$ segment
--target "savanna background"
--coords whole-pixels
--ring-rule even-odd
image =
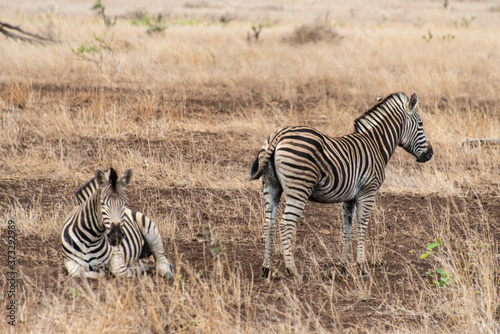
[[[0,20],[50,40],[42,43],[20,41],[0,35],[0,256],[1,332],[38,333],[336,333],[498,333],[500,315],[498,245],[500,234],[500,146],[469,140],[500,138],[500,4],[495,1],[274,1],[247,2],[239,0],[201,1],[38,1],[0,1]],[[263,204],[259,181],[248,182],[249,167],[266,138],[281,126],[303,124],[313,126],[334,137],[353,132],[353,121],[381,98],[395,91],[418,94],[420,115],[435,152],[432,160],[423,165],[399,148],[386,169],[386,179],[371,217],[367,253],[372,279],[363,281],[352,267],[349,275],[341,275],[337,267],[342,247],[341,206],[309,203],[294,236],[295,256],[302,283],[285,275],[279,240],[276,235],[270,281],[260,278],[264,247],[263,228]],[[176,263],[177,271],[173,281],[150,276],[127,279],[71,280],[63,268],[59,233],[65,218],[76,203],[73,193],[100,169],[111,166],[121,173],[132,167],[135,176],[128,188],[128,207],[148,214],[160,228],[168,258]],[[15,221],[16,241],[15,328],[8,324],[8,220]]]

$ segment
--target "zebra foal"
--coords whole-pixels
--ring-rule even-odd
[[[425,162],[432,158],[433,152],[432,147],[424,131],[422,120],[415,110],[418,101],[416,93],[409,98],[403,92],[390,95],[354,121],[354,133],[340,137],[331,138],[312,128],[304,126],[286,127],[279,130],[269,137],[261,149],[251,168],[250,179],[254,180],[262,177],[263,194],[265,203],[265,253],[263,265],[263,277],[269,276],[271,246],[276,226],[275,222],[278,206],[282,193],[285,194],[286,205],[279,225],[280,237],[283,248],[286,270],[292,274],[297,274],[291,246],[291,239],[297,222],[301,216],[308,200],[326,203],[342,202],[344,247],[341,260],[344,265],[347,261],[349,245],[353,235],[353,216],[356,208],[358,246],[357,251],[357,263],[365,270],[365,238],[367,233],[368,221],[374,205],[376,193],[385,179],[385,167],[398,145],[416,157],[417,162]]]
[[[115,276],[134,276],[146,270],[136,265],[138,259],[153,255],[156,262],[156,271],[159,275],[172,278],[172,266],[164,254],[162,239],[156,226],[147,216],[126,207],[125,187],[130,183],[132,176],[132,169],[127,170],[119,180],[115,169],[111,168],[104,172],[98,168],[94,177],[76,192],[78,205],[67,218],[61,233],[61,238],[66,268],[70,276],[94,278],[103,277],[108,269]]]

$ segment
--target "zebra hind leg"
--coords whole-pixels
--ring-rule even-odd
[[[175,272],[175,267],[166,257],[163,252],[163,247],[159,247],[160,243],[162,246],[162,240],[156,240],[160,235],[158,234],[154,236],[148,235],[148,240],[144,235],[144,244],[139,258],[143,259],[153,255],[155,260],[156,266],[156,273],[161,276],[167,277],[169,279],[173,278],[173,272]],[[152,251],[149,246],[150,242],[155,246],[155,252]],[[151,272],[148,269],[147,272]]]
[[[288,196],[286,202],[286,206],[284,210],[283,216],[280,222],[280,233],[281,241],[283,248],[284,257],[285,261],[285,266],[287,273],[293,276],[297,276],[298,272],[295,264],[292,247],[291,243],[293,234],[297,222],[300,218],[303,212],[307,200],[295,200],[292,196]]]
[[[264,225],[265,237],[265,252],[263,264],[263,273],[262,277],[267,278],[269,277],[270,265],[270,259],[272,244],[276,227],[275,223],[279,202],[283,191],[280,183],[276,175],[273,159],[270,159],[266,169],[263,174],[263,192],[265,204],[265,221]]]
[[[342,204],[343,222],[343,238],[344,246],[340,265],[341,265],[342,274],[346,274],[346,266],[348,262],[349,246],[353,236],[353,219],[355,204],[354,202],[345,202]]]
[[[168,278],[166,279],[171,279],[173,278],[173,274],[175,271],[175,267],[166,257],[163,253],[157,253],[153,255],[155,255],[156,263],[156,273],[160,276]]]
[[[357,256],[357,262],[358,266],[361,270],[363,279],[368,280],[369,278],[367,267],[365,251],[365,240],[367,233],[368,224],[370,215],[373,209],[375,202],[375,193],[372,193],[358,199],[356,206],[357,206],[356,214],[357,218],[357,237],[358,241]]]
[[[165,277],[169,279],[173,278],[173,273],[175,270],[175,268],[167,258],[164,253],[163,243],[161,235],[156,225],[148,218],[150,217],[145,217],[144,222],[144,245],[140,256],[149,256],[152,254],[154,257],[156,265],[156,273],[160,276]]]

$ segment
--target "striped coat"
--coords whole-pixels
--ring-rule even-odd
[[[109,186],[116,174],[113,169],[103,172],[97,172],[95,177],[78,190],[76,194],[78,205],[67,218],[61,234],[62,245],[65,257],[65,264],[70,276],[101,277],[109,270],[114,276],[134,276],[146,269],[138,265],[138,259],[153,255],[156,262],[156,270],[159,275],[171,278],[172,274],[171,264],[164,255],[162,239],[156,226],[147,216],[126,207],[126,200],[123,191],[126,182],[115,182],[115,189]],[[103,173],[104,180],[110,178],[103,188],[99,183],[98,178],[99,173]],[[108,207],[114,208],[116,213],[108,212],[113,210]],[[114,224],[113,220],[118,222],[120,224]]]
[[[422,120],[415,110],[417,99],[416,93],[409,98],[403,93],[397,93],[389,96],[365,113],[355,121],[355,130],[352,134],[335,138],[330,138],[314,128],[304,126],[286,127],[279,130],[269,137],[260,151],[252,166],[250,179],[259,179],[262,175],[265,206],[265,253],[263,267],[263,276],[267,277],[269,272],[271,245],[274,233],[277,208],[282,194],[285,194],[286,206],[279,227],[287,271],[293,274],[297,273],[291,248],[291,238],[297,222],[301,215],[308,200],[329,203],[342,202],[344,230],[344,250],[342,256],[343,264],[347,261],[348,250],[353,234],[353,216],[356,208],[358,245],[357,254],[357,262],[364,267],[366,261],[365,252],[365,239],[369,217],[374,205],[376,193],[384,181],[385,175],[385,167],[398,146],[402,147],[417,158],[417,162],[426,162],[432,157],[433,151],[423,128]]]

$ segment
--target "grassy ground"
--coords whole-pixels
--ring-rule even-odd
[[[0,21],[20,25],[23,29],[54,37],[60,43],[31,44],[0,38],[0,204],[1,295],[0,307],[6,316],[10,290],[8,260],[9,220],[14,221],[17,240],[15,275],[16,332],[283,332],[499,332],[498,241],[500,234],[500,152],[497,146],[471,147],[462,143],[473,138],[499,138],[500,129],[500,100],[497,93],[500,57],[500,8],[493,2],[451,2],[445,10],[441,2],[407,2],[388,5],[359,1],[348,6],[319,1],[311,5],[298,2],[245,4],[241,2],[144,3],[140,9],[126,2],[105,2],[107,14],[118,19],[110,28],[90,12],[91,3],[81,1],[47,7],[29,2],[2,6]],[[430,162],[418,165],[405,151],[399,149],[387,167],[387,176],[370,221],[368,255],[372,279],[366,282],[355,275],[340,275],[336,266],[341,254],[341,215],[339,206],[309,203],[294,237],[295,256],[303,283],[286,278],[279,245],[273,255],[272,280],[260,279],[263,256],[263,206],[259,182],[246,181],[251,163],[266,138],[281,126],[307,123],[334,137],[352,132],[354,119],[381,98],[395,91],[418,92],[420,116],[436,153]],[[75,204],[72,194],[100,168],[112,166],[121,172],[133,167],[135,177],[128,189],[129,207],[147,213],[159,226],[169,258],[177,263],[178,273],[172,282],[152,277],[90,281],[68,278],[63,267],[59,235],[65,217]],[[160,12],[164,32],[146,34]],[[438,238],[441,242],[426,259],[420,258]],[[252,25],[263,27],[258,40],[253,39]],[[1,332],[14,331],[4,318],[0,323]]]

